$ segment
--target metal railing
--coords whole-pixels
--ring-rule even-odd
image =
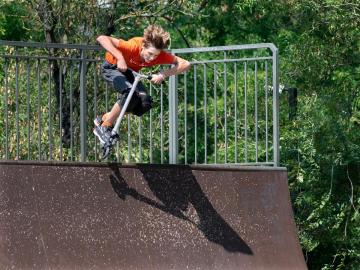
[[[107,161],[195,164],[218,164],[279,165],[278,86],[278,49],[272,44],[253,44],[200,48],[176,49],[170,51],[192,63],[191,69],[183,74],[170,77],[165,85],[157,86],[148,84],[147,87],[154,100],[155,107],[147,114],[142,117],[127,116],[127,124],[121,128],[121,136],[113,155]],[[100,68],[104,53],[99,46],[0,41],[0,115],[1,119],[0,158],[8,159],[79,161],[99,161],[100,147],[92,132],[92,121],[95,116],[108,111],[116,100],[116,93],[101,79]]]

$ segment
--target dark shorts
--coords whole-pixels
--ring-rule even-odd
[[[131,72],[120,72],[117,68],[117,66],[104,61],[101,68],[101,73],[103,78],[119,93],[119,97],[117,101],[121,109],[125,103],[133,83],[135,78]],[[146,89],[140,80],[132,97],[126,111],[138,116],[140,116],[151,109],[152,101],[151,97],[148,94]]]

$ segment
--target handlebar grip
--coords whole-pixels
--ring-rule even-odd
[[[148,75],[147,78],[149,80],[150,80],[154,77],[152,75]]]

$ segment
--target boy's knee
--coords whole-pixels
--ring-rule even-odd
[[[141,104],[144,109],[149,110],[152,108],[152,97],[148,95],[147,95],[142,98],[141,99]]]
[[[134,114],[138,116],[141,116],[147,112],[152,108],[152,99],[150,95],[146,95],[148,94],[145,92],[139,92],[138,95],[139,98],[141,102],[140,102],[139,106],[135,107],[133,111]]]

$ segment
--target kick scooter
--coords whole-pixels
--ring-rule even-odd
[[[138,84],[141,79],[146,79],[150,80],[152,79],[152,75],[146,75],[138,73],[131,69],[127,69],[132,72],[135,78],[131,89],[128,95],[124,105],[122,106],[121,111],[119,117],[118,117],[115,125],[111,131],[111,135],[109,139],[109,141],[105,142],[102,146],[103,151],[102,158],[103,159],[107,158],[110,152],[112,147],[116,142],[119,136],[118,132],[121,122],[124,117],[127,108]]]

